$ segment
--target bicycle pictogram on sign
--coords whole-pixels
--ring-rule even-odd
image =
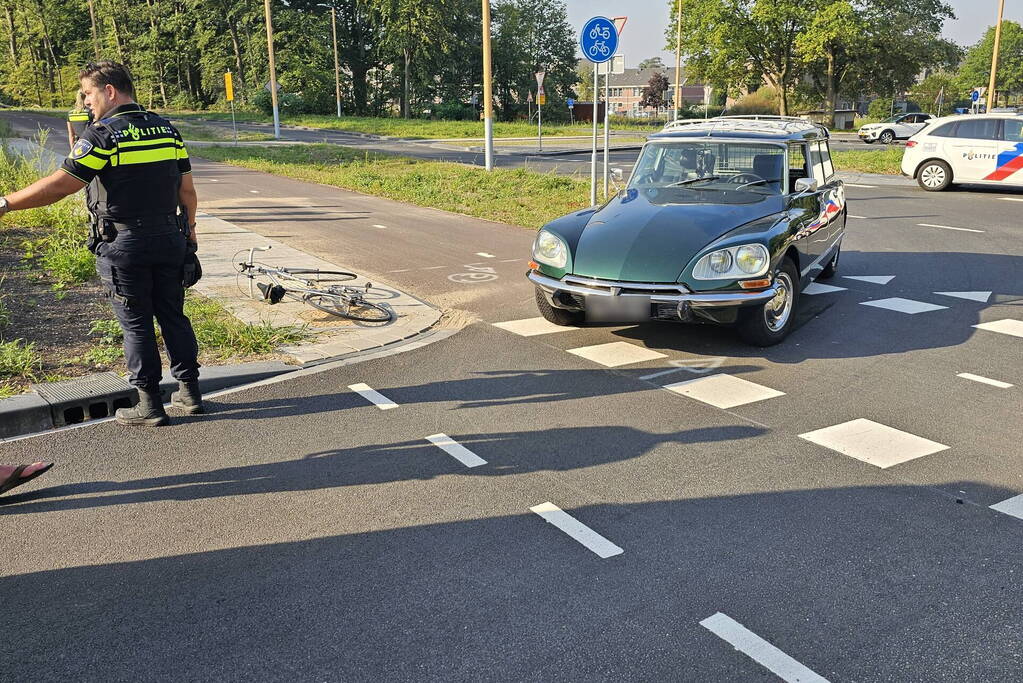
[[[597,16],[587,21],[580,34],[580,48],[585,57],[590,61],[596,63],[602,63],[611,59],[618,47],[618,32],[612,20],[605,17]]]

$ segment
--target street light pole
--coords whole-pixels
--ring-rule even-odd
[[[337,117],[341,118],[341,104],[340,81],[339,61],[336,24],[336,8],[332,6],[331,9],[332,31],[334,58],[336,93]]]
[[[987,97],[987,111],[990,112],[996,99],[995,97],[996,77],[999,55],[1001,27],[1004,8],[1004,0],[999,0],[998,20],[996,25],[993,50],[991,71]]]
[[[676,73],[674,111],[673,120],[677,120],[681,103],[681,56],[682,0],[678,0],[677,25],[676,60]]]
[[[265,19],[268,47],[268,54],[270,77],[270,85],[274,126],[274,135],[276,139],[280,139],[280,121],[278,104],[277,85],[275,65],[275,58],[273,42],[273,30],[271,14],[270,0],[264,0]]]
[[[485,166],[487,171],[491,171],[493,167],[493,126],[491,36],[490,26],[491,22],[489,0],[482,0],[483,68],[484,110],[485,136]]]

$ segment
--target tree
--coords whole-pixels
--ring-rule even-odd
[[[662,69],[666,67],[660,57],[652,57],[641,61],[638,66],[639,70],[650,68]]]
[[[827,126],[834,127],[834,116],[839,90],[854,61],[853,57],[863,42],[866,30],[863,19],[848,0],[839,0],[828,5],[815,14],[807,29],[796,38],[796,46],[805,62],[811,65],[815,63],[823,64],[817,73],[823,72],[823,78],[816,78],[817,82],[823,80],[824,108],[828,114]]]
[[[1000,51],[996,81],[996,90],[1002,93],[1023,91],[1023,26],[1016,22],[1003,20],[1000,42]],[[974,87],[987,86],[990,79],[994,31],[994,27],[990,27],[982,40],[968,50],[956,77],[957,95],[962,96],[968,93]]]
[[[642,98],[639,104],[642,107],[652,107],[658,110],[666,105],[665,94],[669,87],[668,79],[661,72],[655,72],[651,77],[643,91]]]
[[[796,39],[812,22],[814,7],[804,0],[671,0],[669,5],[673,13],[682,2],[682,51],[690,74],[721,89],[762,79],[779,91],[779,114],[788,114],[788,95],[800,76],[803,63],[797,52]],[[673,49],[676,41],[676,26],[666,28],[666,49]]]
[[[962,94],[956,84],[956,74],[945,71],[938,71],[929,75],[922,81],[911,89],[910,96],[924,111],[931,112],[939,116],[950,111],[955,102],[962,99]]]

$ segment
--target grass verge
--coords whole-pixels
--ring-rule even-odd
[[[200,347],[203,351],[220,359],[267,355],[273,353],[279,346],[297,343],[309,337],[311,333],[303,327],[285,326],[275,326],[265,320],[257,325],[240,322],[216,301],[189,291],[185,303],[185,312],[191,320]]]
[[[569,176],[518,169],[496,169],[488,174],[483,169],[452,163],[420,160],[368,153],[327,144],[264,148],[254,147],[206,147],[192,151],[193,155],[288,177],[325,184],[424,206],[512,224],[535,228],[555,218],[588,205],[589,182]]]
[[[204,126],[192,123],[178,122],[176,126],[186,143],[191,140],[198,141],[233,142],[234,136],[233,131],[210,126]],[[238,130],[238,140],[248,142],[274,140],[273,134],[260,133],[251,131]]]
[[[832,150],[832,158],[837,171],[855,171],[869,173],[889,175],[897,175],[901,173],[900,166],[904,150],[902,147],[892,147],[879,149],[863,150]]]

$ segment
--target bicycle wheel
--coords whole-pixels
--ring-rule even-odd
[[[281,272],[291,275],[303,276],[303,279],[309,279],[319,282],[340,282],[349,281],[354,279],[358,276],[353,273],[345,271],[327,271],[315,269],[303,268],[279,268]]]
[[[379,305],[368,302],[360,298],[355,299],[324,293],[310,293],[303,296],[302,300],[317,309],[332,315],[359,321],[372,322],[386,322],[391,320],[392,315],[389,310]]]

